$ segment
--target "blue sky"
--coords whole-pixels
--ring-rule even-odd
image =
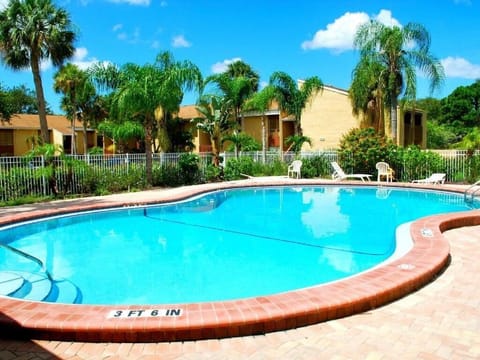
[[[70,61],[84,68],[97,61],[114,63],[120,65],[130,62],[141,64],[152,63],[159,52],[170,51],[177,60],[189,60],[196,64],[205,76],[224,70],[228,63],[240,59],[249,64],[260,74],[262,83],[266,83],[273,71],[285,71],[297,80],[317,75],[326,84],[345,89],[349,88],[352,71],[358,61],[359,54],[352,46],[353,37],[359,25],[371,19],[402,26],[410,22],[423,24],[432,36],[431,53],[442,62],[447,77],[442,88],[430,95],[437,98],[448,96],[456,87],[471,84],[480,78],[480,3],[475,0],[406,0],[402,1],[346,0],[235,0],[57,0],[56,4],[68,11],[78,32],[75,57]],[[0,81],[6,88],[23,84],[34,90],[31,71],[14,72],[1,64],[0,69]],[[54,93],[52,86],[56,69],[44,63],[42,75],[46,98],[54,112],[59,113],[60,95]],[[429,97],[428,83],[420,72],[418,78],[419,85],[418,98]],[[197,99],[191,94],[187,94],[183,104],[192,104]],[[0,6],[5,6],[7,0],[0,0]]]

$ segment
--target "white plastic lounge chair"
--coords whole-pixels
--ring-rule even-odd
[[[297,178],[301,178],[301,171],[302,161],[300,160],[294,160],[288,167],[288,171],[287,175],[290,179],[290,176],[294,176]]]
[[[354,179],[358,179],[362,181],[362,182],[369,181],[372,175],[366,174],[346,174],[337,162],[331,162],[331,164],[334,170],[332,177],[335,180],[343,180],[351,178]]]
[[[433,173],[430,177],[423,179],[414,180],[412,181],[413,183],[432,184],[442,184],[444,183],[446,178],[446,174],[444,173]]]
[[[384,162],[379,162],[376,164],[377,174],[378,172],[377,178],[377,182],[380,182],[383,178],[388,182],[392,182],[393,180],[393,169],[391,169],[388,163]]]

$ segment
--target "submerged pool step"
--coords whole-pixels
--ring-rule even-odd
[[[22,271],[0,271],[0,296],[9,296],[22,299],[34,301],[42,301],[69,304],[77,304],[82,302],[82,295],[79,288],[69,281],[62,279],[51,281],[46,274],[33,273]]]
[[[19,274],[14,272],[8,271],[0,271],[0,295],[6,296],[10,295],[19,290],[23,286],[25,281],[23,277]]]
[[[10,295],[10,296],[27,300],[36,301],[43,301],[49,294],[52,288],[52,284],[49,278],[44,274],[16,271],[15,273],[22,277],[24,281],[23,285],[16,291]]]
[[[68,304],[76,304],[81,303],[82,299],[81,293],[77,286],[69,281],[65,280],[57,280],[53,282],[52,290],[48,296],[44,301],[49,302],[61,303]]]

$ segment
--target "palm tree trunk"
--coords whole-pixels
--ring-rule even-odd
[[[43,88],[40,72],[39,62],[37,58],[32,55],[31,60],[31,65],[36,94],[37,96],[38,108],[41,136],[45,144],[50,143],[49,131],[48,130],[48,125],[46,117],[46,107]]]
[[[84,154],[85,156],[88,152],[88,147],[87,130],[87,123],[85,118],[83,118],[83,140],[84,150]]]
[[[262,116],[262,159],[264,165],[266,162],[266,134],[265,117],[265,113],[263,113]]]
[[[211,141],[213,157],[213,165],[216,167],[218,167],[220,162],[219,159],[219,141],[220,143],[219,136],[217,136],[215,135],[211,137]]]
[[[71,155],[76,155],[76,135],[75,131],[76,117],[76,113],[75,110],[72,116],[71,126],[72,128],[72,133],[71,150]]]
[[[147,123],[145,127],[145,143],[146,165],[146,177],[147,185],[150,186],[152,185],[152,141],[153,125],[151,120],[147,120]]]
[[[391,136],[394,143],[395,144],[397,144],[397,99],[392,93],[390,109],[391,123]]]

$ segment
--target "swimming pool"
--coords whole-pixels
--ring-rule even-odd
[[[39,220],[20,226],[10,226],[0,232],[0,243],[8,246],[0,248],[0,270],[3,275],[3,294],[38,301],[95,304],[158,304],[220,301],[270,295],[309,287],[345,278],[372,268],[388,258],[395,249],[395,228],[401,224],[429,215],[468,210],[461,195],[442,192],[427,192],[411,189],[375,187],[303,186],[287,187],[260,187],[214,191],[182,202],[125,209],[86,213]],[[18,285],[23,278],[23,286]]]

